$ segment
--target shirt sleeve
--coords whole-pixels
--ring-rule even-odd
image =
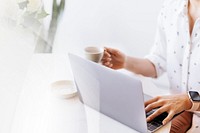
[[[167,45],[165,33],[165,28],[163,22],[164,22],[163,20],[166,16],[165,17],[164,12],[162,9],[158,17],[158,22],[156,32],[155,41],[153,46],[149,55],[145,56],[145,58],[152,62],[154,65],[156,70],[157,76],[157,77],[161,76],[165,71],[166,73],[166,57]]]

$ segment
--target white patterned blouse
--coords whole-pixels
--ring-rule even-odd
[[[166,0],[162,8],[158,18],[158,25],[155,43],[150,54],[145,57],[148,59],[155,65],[158,78],[163,72],[167,72],[170,84],[170,92],[173,94],[185,92],[188,90],[195,90],[200,92],[200,18],[196,20],[191,36],[189,31],[188,6],[188,0]]]
[[[160,13],[158,19],[158,24],[156,36],[154,45],[150,54],[145,57],[148,59],[155,65],[158,78],[163,72],[167,72],[170,84],[170,90],[171,94],[181,93],[190,90],[194,90],[200,92],[200,18],[197,19],[194,25],[192,32],[190,36],[189,26],[188,9],[188,4],[189,0],[166,0],[163,5]],[[200,112],[196,111],[193,117],[192,127],[190,129],[187,133],[200,133]]]

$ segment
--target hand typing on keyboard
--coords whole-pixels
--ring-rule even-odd
[[[156,118],[160,115],[164,113],[168,113],[164,115],[166,115],[166,118],[163,119],[162,122],[163,125],[170,121],[174,116],[175,115],[181,113],[182,111],[190,109],[192,105],[191,101],[189,99],[187,94],[177,94],[179,95],[174,95],[158,96],[145,102],[145,111],[148,113],[154,109],[158,108],[156,109],[158,110],[154,110],[154,112],[150,113],[151,114],[147,116],[147,122],[149,122]]]
[[[167,116],[168,114],[169,113],[165,112],[161,114],[149,122],[147,122],[147,124],[148,130],[153,131],[154,131],[162,125],[163,125],[162,122]],[[152,110],[147,113],[146,112],[146,117],[147,117],[154,113],[157,109],[154,109]]]

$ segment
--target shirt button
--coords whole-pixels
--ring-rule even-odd
[[[197,35],[199,34],[195,33],[195,37],[197,37]]]

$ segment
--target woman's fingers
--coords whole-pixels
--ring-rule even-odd
[[[101,59],[102,64],[113,69],[119,69],[124,68],[125,60],[126,57],[125,54],[122,53],[118,50],[110,48],[106,48],[105,46],[104,50],[104,54],[102,60]]]
[[[188,100],[189,102],[188,97],[186,93],[183,94],[171,95],[162,96],[154,98],[146,102],[145,103],[145,109],[147,112],[155,108],[157,108],[159,109],[147,118],[147,121],[150,121],[156,117],[160,114],[165,112],[169,112],[168,113],[167,117],[163,120],[163,124],[165,124],[171,120],[175,114],[179,113],[189,108],[190,108],[191,105],[189,105],[188,107],[186,106],[191,103],[188,103]]]
[[[110,58],[111,56],[111,54],[106,51],[104,51],[103,59],[104,58]]]
[[[110,68],[114,67],[113,66],[112,62],[110,61],[113,59],[106,59],[102,61],[102,64]]]
[[[147,118],[147,122],[151,121],[158,116],[165,112],[168,112],[168,108],[166,107],[162,107],[158,109],[154,112],[154,113]],[[172,121],[173,116],[174,118],[175,112],[172,110],[170,110],[166,118],[162,121],[163,125],[164,125],[170,121],[171,119]]]
[[[113,66],[113,64],[110,64],[108,67],[112,68]]]
[[[156,96],[158,97],[155,97],[145,102],[145,107],[148,105],[157,101],[160,99],[160,96]]]
[[[152,120],[161,114],[165,112],[166,112],[166,108],[164,107],[162,107],[158,109],[152,114],[148,117],[147,118],[147,122],[151,121]]]
[[[115,55],[119,53],[119,51],[115,49],[111,48],[109,48],[105,47],[104,50],[105,51],[106,51],[111,54]]]
[[[107,63],[104,65],[110,68],[114,67],[113,66],[113,64]]]
[[[168,123],[174,116],[175,114],[175,112],[171,110],[168,114],[168,116],[164,119],[162,123],[163,123],[164,126],[167,122]]]
[[[168,116],[164,119],[162,123],[163,123],[163,125],[170,121],[173,117],[175,114],[174,110],[172,108],[170,103],[172,102],[168,101],[168,97],[166,100],[164,97],[157,96],[159,97],[156,97],[147,101],[146,103],[145,101],[145,108],[146,106],[145,111],[148,112],[152,110],[152,109],[159,108],[156,111],[147,118],[147,122],[151,121],[152,120],[161,114],[165,112],[168,112]]]
[[[111,62],[112,61],[111,54],[106,51],[106,50],[105,48],[104,53],[102,60],[101,59],[102,64],[106,66],[111,68],[113,65]]]
[[[108,66],[112,63],[108,62],[103,63],[107,66]]]
[[[152,110],[153,109],[158,108],[164,105],[164,101],[162,100],[158,101],[157,101],[150,104],[146,106],[145,111],[148,112]]]
[[[110,66],[108,65],[113,64],[111,63],[112,59],[110,58],[103,58],[101,61],[103,65]]]
[[[102,58],[102,62],[108,62],[112,61],[112,58],[108,58],[110,57],[106,58]]]

